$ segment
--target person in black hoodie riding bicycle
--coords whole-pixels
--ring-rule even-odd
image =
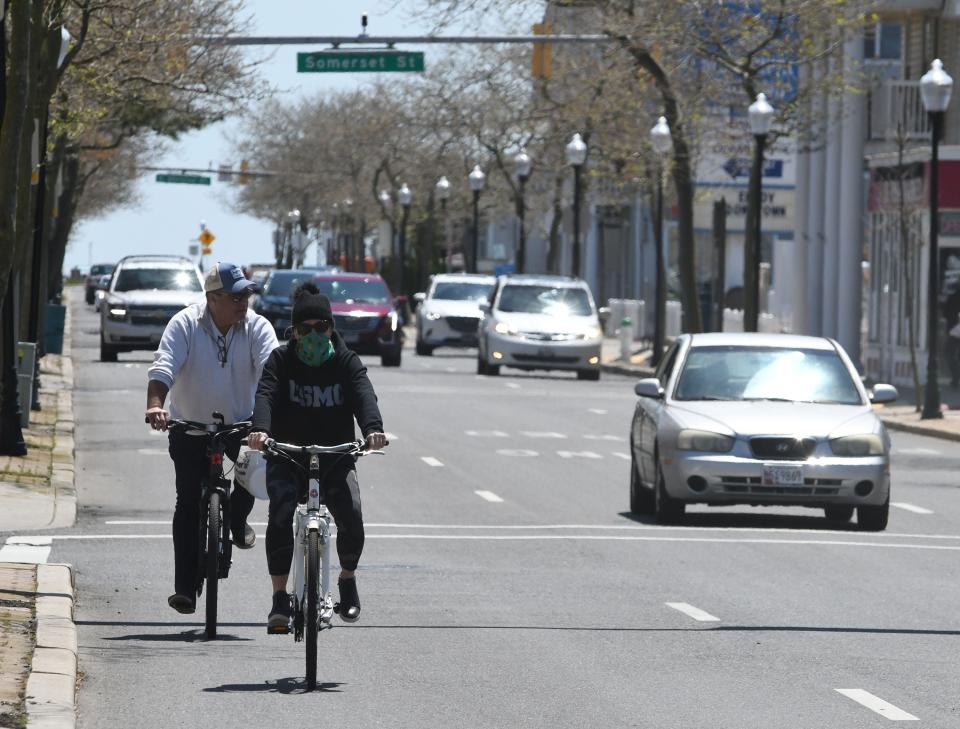
[[[287,344],[274,350],[264,366],[256,394],[249,446],[259,451],[267,438],[299,445],[335,445],[355,440],[354,419],[359,425],[369,449],[378,450],[387,445],[376,395],[360,357],[348,348],[335,330],[330,301],[312,282],[303,283],[294,294],[293,335]],[[338,583],[340,596],[339,616],[348,623],[359,619],[360,606],[355,573],[364,543],[364,531],[355,461],[353,457],[327,456],[323,500],[337,524],[336,546],[341,567]],[[293,515],[299,498],[306,488],[306,473],[286,461],[274,459],[267,464],[267,490],[270,497],[266,549],[274,599],[268,619],[268,631],[286,628],[292,611],[286,585],[293,555]]]

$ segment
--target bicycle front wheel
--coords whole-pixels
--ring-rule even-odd
[[[206,602],[206,634],[208,639],[215,639],[217,632],[217,606],[219,571],[219,543],[221,528],[220,495],[217,491],[213,491],[210,495],[208,505],[206,540],[206,589],[207,593]]]
[[[305,626],[306,648],[306,677],[308,690],[313,690],[316,685],[317,651],[319,604],[319,534],[315,529],[308,533],[307,550],[307,581],[307,604]]]

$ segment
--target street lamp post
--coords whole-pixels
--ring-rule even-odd
[[[659,363],[663,352],[665,321],[665,266],[663,244],[663,175],[666,158],[672,148],[672,141],[670,129],[665,117],[661,116],[655,126],[650,130],[651,144],[658,158],[656,178],[656,215],[654,236],[655,246],[655,263],[656,269],[655,280],[654,329],[653,348],[651,363],[655,368]]]
[[[748,113],[751,130],[755,140],[754,157],[750,175],[750,186],[748,203],[747,228],[745,237],[744,274],[745,301],[744,316],[744,332],[758,332],[760,301],[760,267],[762,255],[762,227],[761,223],[763,162],[766,140],[774,110],[767,100],[765,94],[760,93],[748,109]]]
[[[525,263],[526,235],[525,230],[525,186],[531,171],[532,161],[525,149],[521,149],[514,159],[514,164],[518,182],[517,211],[519,222],[519,237],[515,260],[515,268],[518,273],[524,273]]]
[[[566,147],[566,161],[574,168],[574,203],[573,212],[574,234],[572,257],[572,275],[580,276],[581,245],[580,240],[580,222],[581,170],[587,156],[587,146],[579,133],[575,133]]]
[[[389,224],[390,241],[389,248],[390,255],[393,256],[396,244],[395,238],[394,221],[390,212],[392,205],[392,200],[390,192],[384,189],[379,193],[378,197],[381,204],[382,210],[385,218]],[[384,253],[378,250],[378,255],[382,258]]]
[[[473,193],[473,232],[471,270],[474,274],[478,272],[479,243],[479,201],[480,195],[485,186],[486,177],[479,165],[475,165],[468,177],[469,184]]]
[[[396,293],[399,297],[404,295],[405,272],[406,258],[406,230],[409,212],[412,199],[412,192],[405,182],[403,183],[397,194],[397,198],[402,208],[402,215],[399,236],[399,243],[397,273],[397,289]]]
[[[949,104],[953,85],[952,78],[944,71],[941,59],[935,59],[931,64],[930,70],[921,77],[920,84],[923,104],[928,113],[931,125],[930,203],[928,279],[927,292],[927,375],[921,419],[933,419],[942,418],[939,388],[939,315],[938,310],[940,285],[938,238],[939,226],[938,175],[939,139],[942,131],[944,114]],[[947,322],[948,328],[956,322]]]
[[[289,211],[287,215],[288,227],[288,232],[287,247],[285,259],[287,268],[293,268],[295,260],[295,233],[300,221],[300,213],[299,209],[294,209]]]
[[[444,259],[444,268],[448,273],[450,269],[450,253],[448,240],[447,223],[447,213],[446,209],[448,200],[451,192],[451,184],[445,176],[441,176],[435,186],[436,196],[440,200],[441,208],[441,222],[443,243]]]

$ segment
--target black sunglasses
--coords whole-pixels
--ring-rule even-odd
[[[249,290],[239,294],[229,294],[225,292],[220,292],[219,295],[222,298],[227,298],[231,299],[233,303],[242,303],[248,301],[252,295],[253,292]]]
[[[323,333],[328,328],[332,326],[333,322],[327,319],[322,319],[312,324],[302,323],[295,325],[296,332],[302,336],[306,336],[312,331],[319,333]]]

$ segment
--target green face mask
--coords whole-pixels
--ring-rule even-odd
[[[309,366],[320,366],[330,359],[334,353],[334,346],[330,337],[316,332],[311,332],[306,335],[297,337],[296,346],[296,353],[299,360]]]

